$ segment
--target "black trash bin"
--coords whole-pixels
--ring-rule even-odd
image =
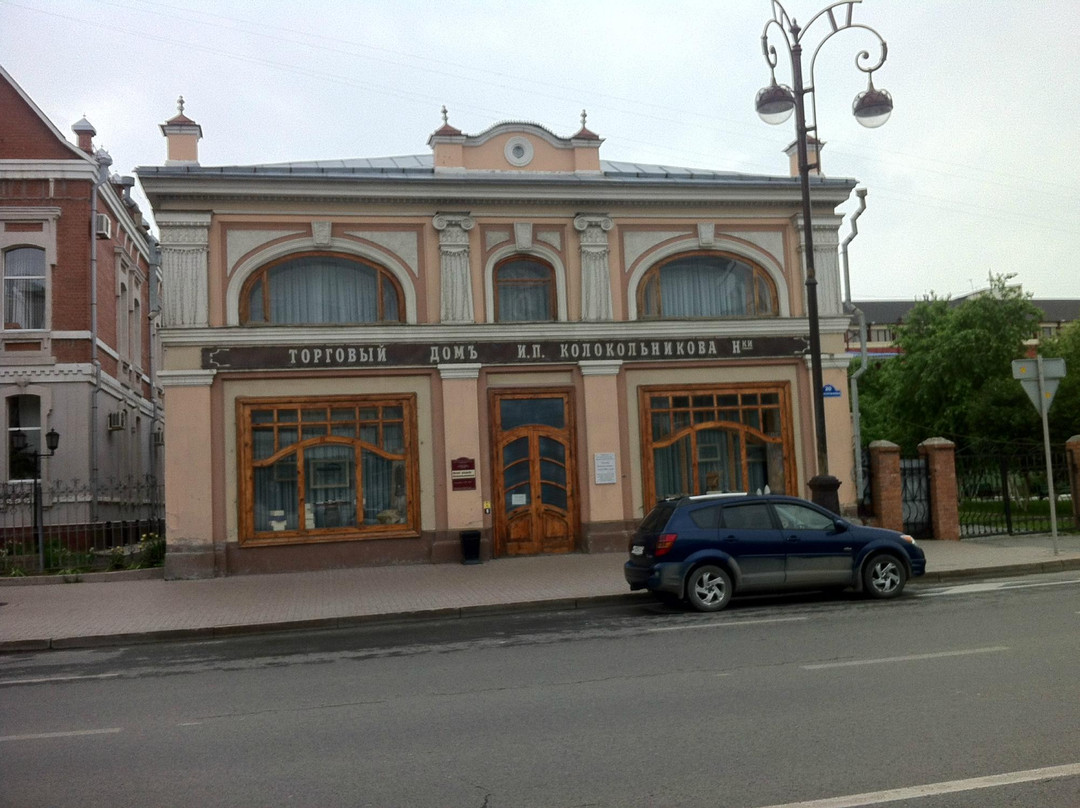
[[[467,530],[460,533],[462,556],[462,564],[481,564],[480,549],[481,532],[478,530]]]

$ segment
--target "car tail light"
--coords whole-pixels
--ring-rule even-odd
[[[655,550],[655,556],[660,556],[666,554],[671,548],[677,538],[677,534],[673,533],[663,533],[658,537]]]

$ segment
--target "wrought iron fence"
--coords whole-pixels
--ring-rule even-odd
[[[900,466],[902,489],[902,510],[904,531],[915,538],[927,538],[932,536],[933,529],[930,502],[931,498],[928,461],[924,456],[919,458],[901,459]]]
[[[961,537],[1051,532],[1051,515],[1045,456],[1042,452],[1035,454],[1012,454],[984,455],[958,452],[956,462]],[[1052,458],[1056,513],[1059,530],[1068,532],[1079,529],[1070,497],[1065,452],[1054,452]]]
[[[164,557],[164,486],[149,476],[101,481],[96,487],[80,480],[51,480],[41,486],[40,526],[34,515],[34,482],[23,481],[0,484],[0,575],[20,575],[44,572],[80,572],[160,565]]]

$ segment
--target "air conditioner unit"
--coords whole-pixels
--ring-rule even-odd
[[[105,214],[97,214],[96,218],[95,231],[97,237],[101,239],[107,239],[111,238],[112,223],[109,217]]]
[[[110,431],[123,430],[126,426],[127,414],[126,410],[119,410],[108,414],[108,428]]]

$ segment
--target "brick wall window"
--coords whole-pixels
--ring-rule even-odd
[[[3,251],[4,329],[11,330],[45,329],[46,325],[46,269],[45,250],[37,247],[17,247]]]

